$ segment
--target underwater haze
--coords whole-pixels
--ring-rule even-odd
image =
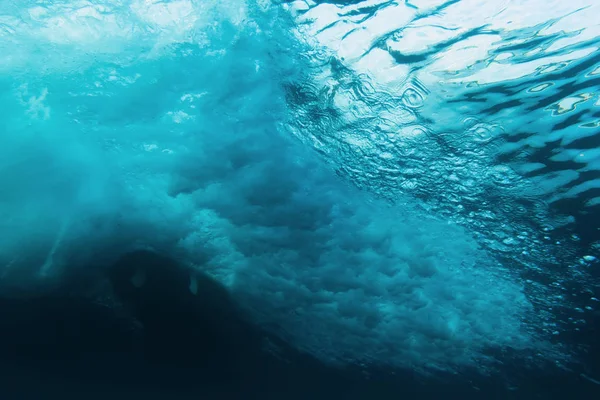
[[[130,251],[145,249],[168,255],[222,284],[251,322],[300,351],[332,366],[383,367],[428,376],[469,371],[491,376],[512,362],[540,369],[551,366],[580,375],[593,386],[599,386],[600,368],[587,364],[591,326],[599,318],[600,187],[600,5],[594,0],[449,0],[357,1],[181,0],[0,1],[0,294],[13,298],[38,296],[74,275],[105,268]]]

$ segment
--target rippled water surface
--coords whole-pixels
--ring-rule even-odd
[[[75,270],[110,264],[125,251],[148,247],[171,255],[218,279],[246,308],[251,320],[303,351],[333,365],[385,366],[428,374],[475,370],[491,375],[511,360],[541,369],[548,365],[581,373],[590,381],[599,371],[584,361],[592,322],[598,319],[600,226],[600,6],[594,0],[366,1],[252,1],[148,0],[28,1],[0,3],[0,138],[0,218],[0,288],[7,297],[43,291]]]

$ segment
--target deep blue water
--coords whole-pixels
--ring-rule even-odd
[[[0,399],[65,397],[228,398],[455,398],[475,399],[584,398],[600,394],[600,172],[600,26],[594,17],[600,10],[593,0],[555,1],[394,1],[302,2],[177,0],[29,1],[0,3],[0,221]]]

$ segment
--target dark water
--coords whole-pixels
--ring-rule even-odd
[[[339,368],[327,366],[246,322],[244,316],[222,286],[208,278],[199,276],[197,295],[189,291],[189,272],[170,259],[150,252],[137,252],[124,257],[107,272],[72,278],[71,284],[37,297],[22,299],[2,299],[0,304],[2,373],[0,379],[3,399],[126,399],[130,398],[161,399],[428,399],[450,398],[471,399],[540,399],[591,398],[600,393],[600,385],[573,372],[561,371],[550,366],[543,370],[510,363],[504,365],[496,376],[483,378],[474,371],[428,378],[406,371],[388,368]],[[578,339],[592,346],[586,357],[589,369],[600,368],[599,319],[589,324],[589,330]],[[133,286],[131,277],[143,270],[142,287]]]

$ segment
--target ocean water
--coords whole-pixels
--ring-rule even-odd
[[[3,372],[0,399],[42,398],[54,394],[106,398],[122,395],[168,398],[203,395],[218,398],[441,398],[583,398],[600,392],[600,22],[600,6],[593,0],[310,1],[228,0],[127,0],[59,1],[0,2],[0,351]]]

